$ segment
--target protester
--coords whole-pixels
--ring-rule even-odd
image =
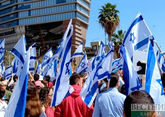
[[[18,79],[18,76],[16,75],[13,76],[13,82],[14,80],[13,84],[10,85],[12,86],[9,86],[9,89],[12,93],[14,88],[14,87]]]
[[[5,95],[3,96],[3,100],[7,103],[8,103],[12,93],[11,92],[11,91],[7,89],[7,86],[8,82],[5,78],[1,77],[0,81],[1,89],[5,90]]]
[[[108,85],[108,79],[106,78],[102,80],[104,81],[101,82],[103,82],[100,88],[99,94],[100,93],[101,93],[105,91],[107,91],[109,83]]]
[[[79,74],[82,79],[82,86],[83,86],[87,78],[88,74],[84,72],[80,72],[80,74]]]
[[[5,112],[7,108],[7,104],[4,99],[5,91],[6,93],[7,80],[2,80],[4,81],[0,81],[0,117],[4,117]]]
[[[45,112],[46,116],[49,117],[54,117],[54,108],[52,107],[50,107],[51,102],[52,98],[53,90],[49,88],[45,87],[41,89],[40,92],[39,96],[42,104],[42,111]]]
[[[120,83],[118,75],[114,75],[116,74],[112,75],[111,76],[110,83],[109,85],[110,89],[102,93],[98,94],[96,101],[94,110],[93,115],[93,117],[122,117],[123,115],[123,107],[124,101],[126,96],[122,94],[118,91],[118,86],[119,88]]]
[[[73,73],[71,77],[70,78],[70,86],[71,84],[74,89],[74,92],[69,96],[63,100],[61,104],[56,107],[55,112],[55,117],[91,117],[92,115],[93,110],[93,106],[90,107],[92,108],[88,108],[84,102],[82,100],[80,96],[81,89],[82,83],[82,81],[80,77],[77,73]]]
[[[27,94],[26,106],[25,113],[25,117],[39,117],[40,116],[42,111],[41,104],[39,99],[39,95],[37,89],[34,85],[30,84],[28,87]]]
[[[44,77],[46,78],[45,79],[48,83],[48,87],[51,88],[53,87],[53,84],[50,80],[50,76],[48,75]]]
[[[124,109],[123,116],[126,117],[155,117],[156,115],[154,111],[155,110],[152,110],[154,106],[154,104],[153,106],[154,102],[152,98],[147,92],[143,91],[133,91],[135,92],[131,92],[126,98],[124,102]]]
[[[43,87],[43,85],[41,81],[39,79],[40,76],[38,74],[34,74],[34,77],[35,85],[41,88]]]
[[[122,93],[124,96],[126,92],[125,91],[125,84],[123,84],[121,88],[120,93]]]

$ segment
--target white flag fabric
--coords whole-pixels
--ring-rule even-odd
[[[112,70],[118,69],[117,70],[121,68],[122,70],[123,66],[123,58],[122,57],[114,60],[113,59],[112,66]]]
[[[12,62],[11,64],[13,67],[13,71],[12,71],[14,75],[15,75],[19,76],[22,70],[23,66],[22,62],[20,62],[20,60],[16,57],[15,57]]]
[[[98,52],[93,61],[92,62],[92,70],[95,68],[102,58],[104,58],[105,54],[106,54],[105,49],[104,43],[101,41],[98,51]]]
[[[50,59],[53,55],[52,49],[50,48],[43,57],[41,64],[41,68],[43,69],[48,63]]]
[[[0,63],[0,76],[3,76],[5,71],[5,67],[3,62],[1,65]]]
[[[12,66],[13,65],[11,65],[7,67],[4,73],[4,75],[5,79],[9,80],[11,78],[13,69]]]
[[[146,67],[146,76],[145,87],[145,91],[150,94],[153,99],[155,104],[165,104],[165,94],[163,88],[163,84],[162,84],[160,72],[158,67],[158,63],[156,59],[156,56],[154,48],[154,42],[152,38],[150,40],[148,52],[148,55]]]
[[[71,57],[71,45],[72,41],[73,29],[72,20],[70,20],[69,24],[65,33],[63,37],[62,43],[60,45],[60,51],[59,49],[60,55],[59,53],[61,59],[59,63],[59,72],[58,72],[56,81],[55,88],[52,101],[52,106],[56,106],[60,104],[66,95],[69,89],[69,79],[71,75],[71,61],[70,63]]]
[[[25,54],[26,50],[26,40],[24,34],[19,40],[16,45],[15,45],[11,51],[14,55],[14,56],[18,58],[23,65],[25,61],[25,56],[26,52]]]
[[[128,53],[127,49],[125,49],[122,45],[121,48],[121,53],[124,60],[123,67],[124,73],[123,75],[125,83],[125,89],[126,95],[130,95],[128,94],[131,93],[131,92],[136,90],[140,90],[142,89],[142,85],[138,76],[134,68],[133,63],[131,60],[131,58],[129,54]]]
[[[83,52],[83,44],[82,41],[72,56],[72,59],[78,57],[80,57],[84,55]]]
[[[162,73],[165,72],[165,60],[163,56],[165,56],[165,51],[164,53],[160,53],[160,51],[156,51],[158,52],[156,54],[159,67]]]
[[[16,45],[15,45],[11,51],[14,55],[15,57],[14,61],[13,62],[14,69],[12,70],[16,70],[12,72],[17,75],[19,77],[23,67],[24,61],[25,63],[26,48],[26,40],[24,34],[19,40]]]
[[[5,48],[5,39],[1,40],[0,41],[0,62],[1,64],[4,58]]]
[[[23,69],[17,82],[14,88],[12,95],[11,95],[7,109],[5,113],[5,117],[24,117],[25,113],[26,101],[27,93],[28,81],[29,65],[30,57],[29,52],[28,50],[26,57],[25,56],[26,60],[26,61],[24,62]],[[25,50],[24,55],[26,52]]]
[[[86,72],[87,74],[88,70],[87,72],[88,66],[88,62],[86,52],[82,58],[80,63],[76,69],[76,73],[78,73],[78,74],[82,72]]]
[[[43,74],[44,76],[49,75],[51,79],[52,82],[57,76],[56,69],[57,71],[58,58],[59,56],[58,49],[57,49],[54,55],[52,56],[54,57],[51,57],[48,63],[44,69]]]
[[[112,71],[112,63],[114,55],[114,47],[111,48],[111,49],[104,59],[104,61],[100,67],[99,66],[97,73],[98,71],[97,76],[99,80],[101,80],[105,78],[108,78],[109,80],[110,76],[110,75]]]
[[[33,45],[29,47],[30,51],[30,57],[29,70],[30,72],[34,73],[35,69],[36,55],[36,43],[33,44]]]
[[[133,21],[126,34],[123,41],[123,46],[127,49],[128,53],[131,58],[132,61],[133,59],[133,55],[134,51],[139,50],[143,50],[147,49],[148,45],[149,36],[152,35],[145,22],[141,14],[138,14],[134,21]]]

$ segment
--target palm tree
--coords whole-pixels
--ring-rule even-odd
[[[109,41],[111,40],[111,36],[116,29],[117,26],[119,25],[120,21],[119,17],[117,13],[119,13],[118,9],[117,11],[116,9],[116,5],[113,5],[109,3],[107,3],[107,5],[106,3],[104,7],[103,5],[101,10],[100,8],[100,13],[99,13],[100,15],[98,16],[99,20],[99,22],[103,28],[104,28],[106,33],[108,34],[109,40]]]
[[[118,59],[120,56],[120,54],[118,53],[120,46],[121,45],[123,40],[126,33],[126,31],[118,30],[117,33],[112,34],[112,41],[114,42],[115,46],[115,53]]]

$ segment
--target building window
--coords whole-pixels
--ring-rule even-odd
[[[65,3],[67,1],[65,0],[56,0],[56,4]]]
[[[95,51],[97,50],[97,46],[95,45],[96,46],[92,46],[92,50]]]
[[[28,14],[28,16],[31,16],[31,11],[29,9]]]

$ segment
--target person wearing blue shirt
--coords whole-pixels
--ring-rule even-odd
[[[118,91],[118,87],[120,86],[120,83],[118,75],[114,74],[111,74],[111,78],[110,83],[109,85],[110,89],[102,93],[97,95],[94,111],[92,116],[95,117],[123,117],[123,109],[124,101],[126,97],[126,96],[122,94]]]

